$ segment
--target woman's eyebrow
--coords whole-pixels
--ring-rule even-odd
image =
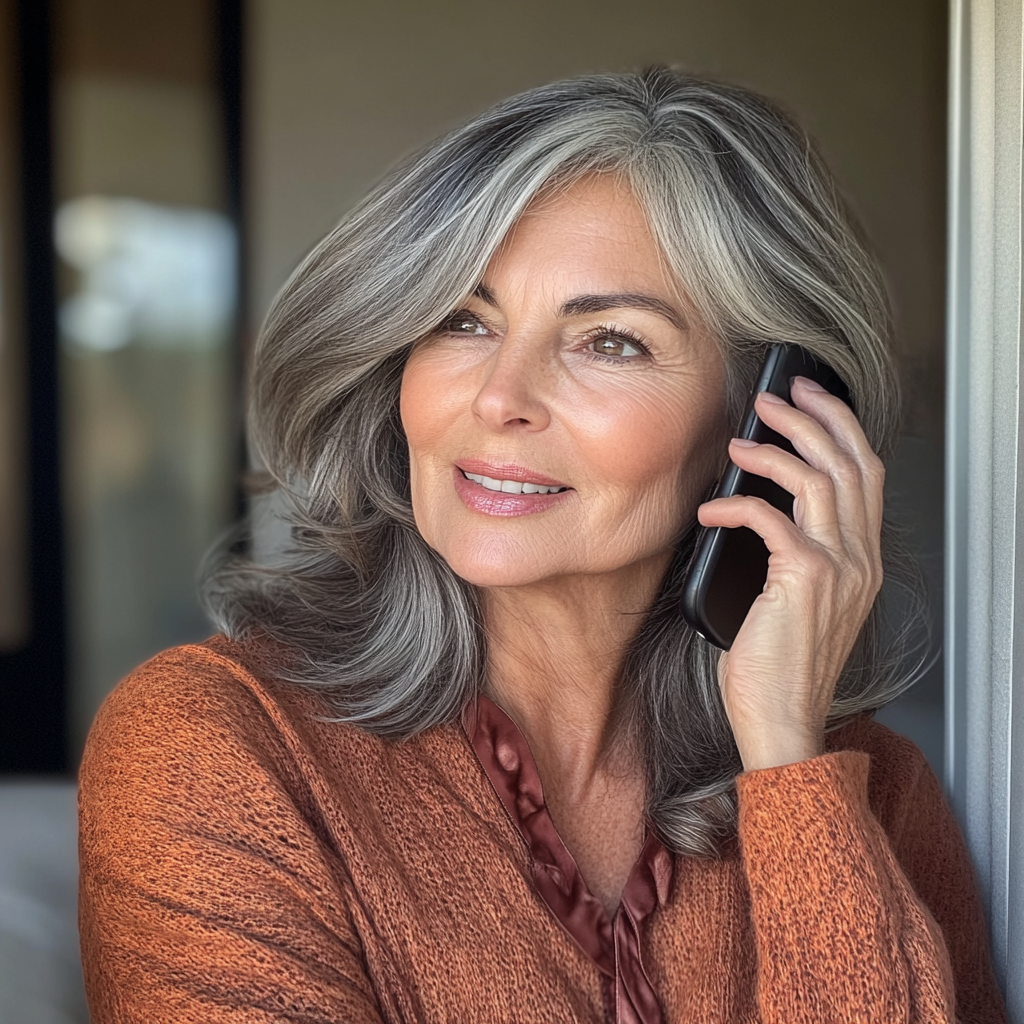
[[[607,293],[582,295],[567,301],[560,308],[560,315],[566,318],[620,308],[638,308],[658,314],[667,320],[679,330],[687,330],[687,325],[678,312],[672,305],[657,297],[639,293]]]
[[[493,292],[485,285],[481,283],[474,290],[472,294],[494,308],[498,308],[498,302]]]
[[[563,318],[589,314],[617,308],[638,308],[653,312],[663,317],[679,330],[688,330],[687,324],[674,307],[662,299],[641,293],[628,293],[587,294],[579,296],[563,303],[559,310],[559,315]],[[481,283],[474,290],[473,295],[494,308],[498,308],[498,302],[493,292],[485,285]]]

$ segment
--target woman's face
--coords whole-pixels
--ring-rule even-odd
[[[405,367],[401,393],[401,417],[409,445],[413,510],[420,533],[460,577],[481,587],[517,586],[595,574],[663,568],[682,526],[688,523],[723,457],[725,372],[717,346],[684,309],[641,209],[625,186],[604,175],[594,176],[532,204],[489,264],[480,286],[436,332],[415,347]]]

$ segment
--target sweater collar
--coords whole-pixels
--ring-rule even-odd
[[[641,938],[644,921],[668,899],[673,875],[673,857],[648,826],[644,845],[625,885],[617,912],[610,918],[603,904],[590,892],[575,861],[556,830],[545,801],[540,777],[527,740],[513,720],[495,703],[481,693],[463,709],[462,724],[469,741],[504,808],[529,851],[536,890],[560,924],[604,975],[606,1000],[614,1000],[614,1019],[620,1024],[657,1024],[663,1019],[659,1003],[641,959]]]

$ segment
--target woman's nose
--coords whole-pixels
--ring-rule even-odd
[[[472,404],[474,414],[490,428],[496,430],[518,427],[534,430],[544,429],[551,420],[548,400],[555,371],[537,343],[505,337],[492,357],[485,366],[485,376]]]

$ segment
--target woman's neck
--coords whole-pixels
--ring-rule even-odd
[[[625,654],[656,595],[670,555],[663,555],[614,574],[565,578],[526,587],[487,589],[482,596],[488,649],[486,693],[514,719],[530,743],[543,781],[554,779],[569,793],[582,795],[604,775],[634,770],[635,762],[621,728],[624,707],[620,681]]]

